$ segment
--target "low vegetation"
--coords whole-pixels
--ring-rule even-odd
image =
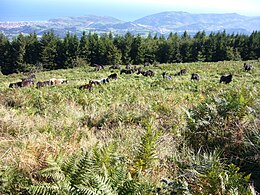
[[[92,91],[79,88],[90,80],[105,78],[112,73],[108,66],[96,72],[94,67],[86,66],[78,68],[36,72],[35,82],[47,80],[51,78],[62,78],[69,81],[65,84],[42,87],[38,89],[34,86],[17,88],[9,88],[10,83],[18,82],[24,77],[22,73],[7,75],[0,75],[0,194],[189,194],[251,194],[260,189],[260,139],[259,135],[260,117],[259,99],[260,95],[260,61],[251,61],[253,69],[245,72],[242,61],[224,61],[212,63],[203,62],[191,63],[161,64],[147,66],[139,65],[145,70],[153,70],[155,77],[147,77],[140,74],[119,74],[120,70],[111,70],[119,75],[117,79],[100,85],[94,85]],[[219,83],[221,74],[233,74],[232,80],[229,84]],[[188,73],[178,76],[173,76],[182,69],[186,69]],[[199,74],[199,80],[191,80],[191,73]],[[163,78],[163,71],[172,77]]]

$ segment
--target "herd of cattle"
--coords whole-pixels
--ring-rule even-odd
[[[155,76],[155,74],[153,70],[143,70],[142,67],[135,67],[137,66],[132,67],[130,64],[126,65],[125,69],[121,69],[120,65],[116,64],[109,67],[109,70],[116,69],[120,70],[120,75],[125,74],[134,74],[132,73],[140,74],[147,77],[147,76],[151,77]],[[112,80],[116,80],[118,77],[117,73],[113,73],[106,78],[104,78],[97,80],[90,80],[89,83],[79,86],[79,89],[86,89],[92,92],[93,86],[102,84],[107,83],[112,79]],[[9,88],[16,88],[23,87],[34,86],[34,79],[36,78],[35,74],[29,74],[27,78],[23,78],[21,81],[14,83],[10,83]],[[36,88],[38,89],[45,86],[59,85],[61,84],[68,83],[68,79],[60,79],[52,78],[46,81],[38,81],[36,84]],[[220,78],[220,83],[223,83],[222,82],[226,84],[230,83],[232,80],[232,74],[228,74],[230,75],[222,75]],[[174,74],[174,76],[179,76],[184,75],[187,73],[187,69],[181,69],[180,71]],[[253,68],[252,64],[244,63],[244,69],[245,71],[249,71],[253,69]],[[191,80],[200,80],[200,76],[196,73],[192,73],[191,76]],[[173,77],[165,72],[163,72],[162,75],[163,79],[167,79],[171,80],[172,78]],[[95,64],[95,71],[100,71],[98,70],[104,69],[104,66],[102,65]],[[144,66],[149,66],[149,64],[145,63]]]

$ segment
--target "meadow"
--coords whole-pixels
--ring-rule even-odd
[[[0,194],[189,194],[253,194],[256,189],[260,189],[260,139],[259,134],[260,120],[260,61],[250,61],[254,68],[248,72],[243,69],[244,61],[223,61],[219,62],[207,62],[163,64],[142,67],[146,70],[150,69],[155,72],[154,78],[135,74],[119,74],[118,70],[111,71],[107,65],[104,70],[94,71],[93,67],[88,66],[77,68],[37,72],[35,82],[47,80],[51,78],[66,78],[70,83],[60,85],[43,87],[39,89],[35,87],[9,88],[9,84],[22,80],[23,74],[0,75]],[[118,79],[95,87],[91,91],[78,89],[81,85],[88,83],[90,79],[99,79],[107,77],[113,72],[118,73]],[[162,72],[172,75],[184,68],[188,70],[187,74],[180,76],[172,76],[172,80],[163,79]],[[234,76],[230,84],[219,83],[220,75],[229,73]],[[191,81],[191,73],[199,73],[200,81]]]

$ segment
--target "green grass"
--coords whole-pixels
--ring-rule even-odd
[[[94,151],[110,144],[117,145],[107,158],[118,159],[116,164],[113,160],[108,161],[101,158],[101,164],[97,163],[94,156],[87,156],[96,165],[104,168],[103,172],[91,172],[94,178],[99,178],[105,190],[121,192],[131,189],[139,191],[142,185],[145,193],[154,193],[156,187],[162,189],[161,193],[177,190],[176,193],[206,194],[211,193],[215,194],[222,193],[226,184],[226,195],[238,189],[239,193],[248,193],[248,179],[241,176],[230,164],[234,163],[248,174],[254,171],[254,167],[260,167],[259,156],[259,118],[260,110],[259,106],[260,88],[260,62],[252,61],[254,68],[251,72],[244,72],[243,67],[243,62],[226,62],[203,63],[162,64],[156,67],[145,67],[155,71],[155,77],[145,77],[141,75],[119,75],[119,78],[101,86],[95,86],[92,92],[79,90],[79,86],[85,84],[91,79],[101,79],[112,73],[106,68],[98,72],[93,72],[94,68],[90,67],[50,71],[36,73],[36,81],[43,81],[52,78],[67,78],[69,83],[65,85],[44,87],[38,90],[34,87],[13,89],[8,88],[9,83],[18,81],[23,78],[22,74],[0,75],[0,193],[20,192],[43,182],[55,185],[55,179],[48,183],[48,178],[39,176],[41,171],[52,166],[47,159],[51,158],[60,162],[54,166],[62,166],[75,155],[80,159],[85,152]],[[126,182],[129,188],[122,188],[112,182],[118,170],[107,168],[111,166],[115,166],[123,170],[122,182]],[[165,71],[172,75],[185,67],[189,74],[174,77],[170,80],[163,80],[161,74]],[[219,77],[223,74],[231,73],[235,76],[230,84],[219,84]],[[175,188],[163,186],[160,181],[165,178],[174,182]],[[255,171],[251,177],[259,188],[259,171]],[[190,81],[191,73],[199,73],[201,81]],[[221,109],[227,110],[225,117],[220,114]],[[204,164],[211,157],[212,164]],[[196,172],[191,179],[189,171]],[[192,111],[200,114],[188,116]],[[81,189],[83,183],[77,186],[77,190]],[[10,168],[13,174],[6,174]],[[228,174],[233,181],[227,180]],[[68,185],[67,181],[59,185]],[[242,185],[237,187],[234,181]],[[65,170],[63,178],[68,174]],[[237,97],[238,101],[232,100]],[[215,186],[210,189],[210,185]],[[219,154],[215,155],[218,150]]]

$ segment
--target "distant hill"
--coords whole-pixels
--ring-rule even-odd
[[[226,30],[227,33],[236,33],[249,34],[256,30],[260,30],[260,17],[251,17],[240,15],[235,13],[219,14],[195,14],[184,12],[173,12],[163,12],[146,16],[131,22],[132,21],[124,21],[108,16],[100,16],[90,15],[78,17],[68,17],[51,19],[47,21],[31,22],[0,22],[0,32],[3,32],[6,36],[11,37],[15,36],[20,33],[28,34],[34,32],[36,32],[40,37],[43,33],[52,29],[57,34],[62,37],[68,32],[75,33],[80,36],[83,31],[89,32],[104,33],[110,32],[117,34],[124,34],[128,32],[135,34],[147,35],[148,33],[155,34],[154,33],[167,35],[171,32],[183,33],[185,30],[191,35],[203,30],[207,33]]]

